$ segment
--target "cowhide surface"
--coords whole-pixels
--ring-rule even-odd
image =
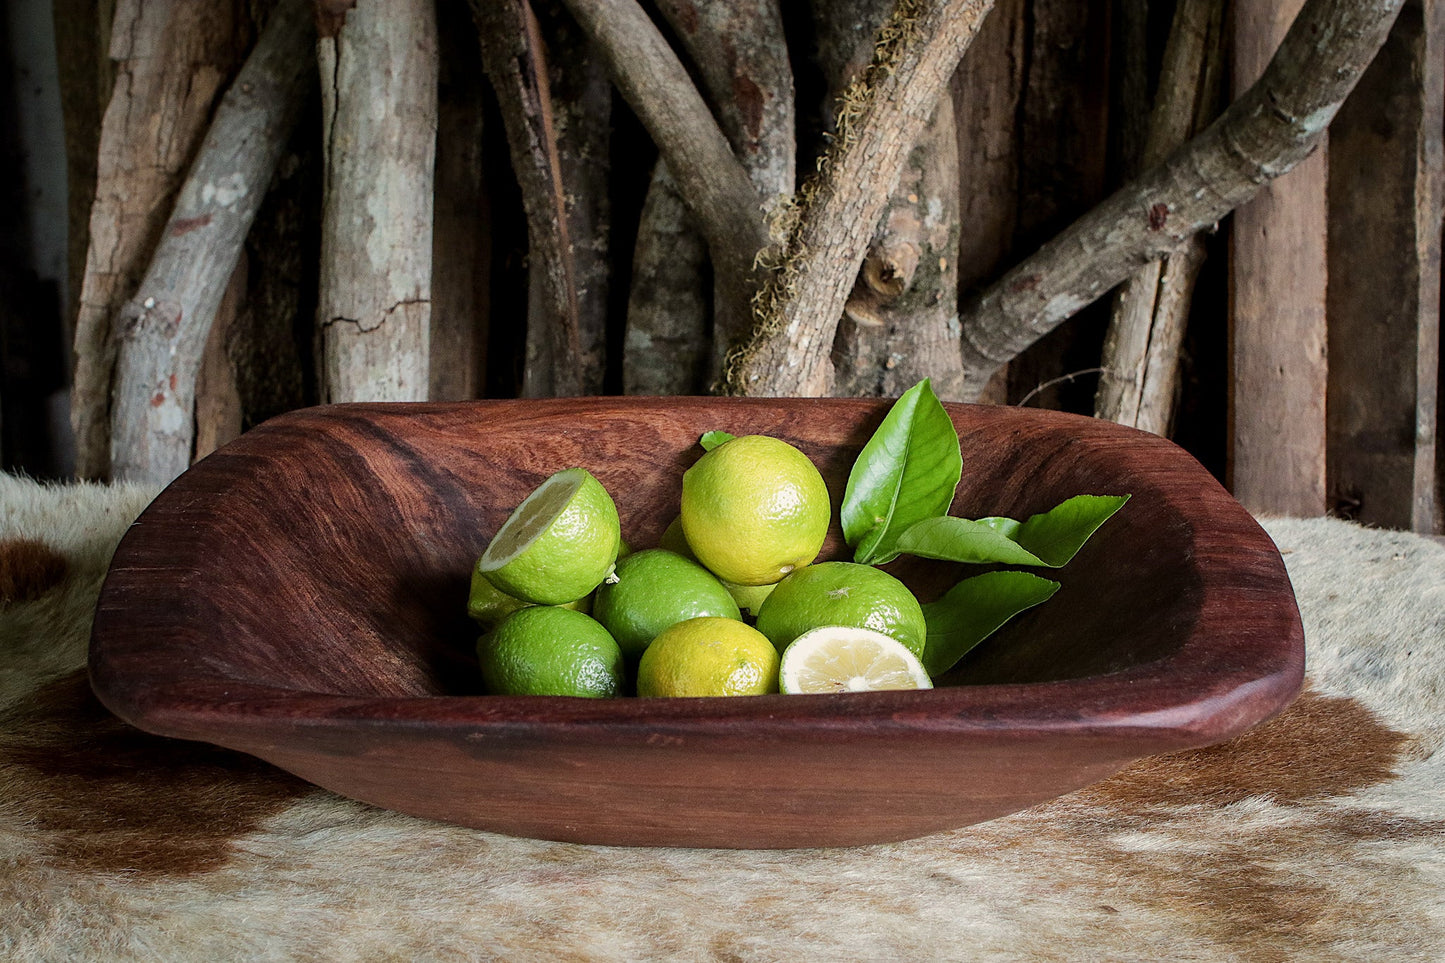
[[[91,486],[48,488],[0,475],[0,960],[897,960],[1445,960],[1445,547],[1426,539],[1325,520],[1267,522],[1289,566],[1305,619],[1310,664],[1307,692],[1278,718],[1224,746],[1146,760],[1103,783],[1009,818],[900,844],[843,850],[748,852],[613,849],[515,839],[420,821],[339,798],[241,755],[141,734],[110,717],[89,694],[84,667],[90,612],[112,548],[150,492]]]

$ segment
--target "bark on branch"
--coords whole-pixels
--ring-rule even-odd
[[[664,159],[657,163],[643,208],[634,255],[623,368],[624,389],[629,393],[691,394],[717,380],[723,355],[751,324],[750,302],[745,298],[710,300],[705,244]],[[795,106],[792,72],[778,0],[731,0],[727,3],[694,4],[688,0],[658,0],[656,7],[667,20],[698,75],[704,96],[763,203],[792,194],[794,188]]]
[[[323,29],[315,49],[322,89],[325,171],[317,318],[323,341],[323,399],[330,402],[425,400],[429,389],[433,199],[438,70],[435,13],[431,0],[358,0]]]
[[[1165,436],[1172,420],[1179,354],[1186,326],[1192,292],[1206,252],[1203,237],[1197,234],[1186,247],[1144,266],[1117,288],[1102,360],[1102,372],[1095,400],[1095,416]],[[1142,168],[1154,167],[1213,119],[1216,112],[1223,62],[1223,0],[1180,0],[1166,45],[1156,101],[1150,117],[1142,155]]]
[[[715,282],[735,299],[750,290],[753,264],[757,252],[768,242],[762,199],[680,60],[636,0],[565,0],[574,17],[599,48],[618,89],[651,135],[709,245],[715,269]]]
[[[980,391],[993,371],[1148,262],[1170,253],[1256,194],[1260,187],[1291,169],[1313,151],[1339,107],[1384,42],[1404,0],[1308,0],[1260,81],[1225,111],[1218,121],[1160,165],[1146,172],[1070,226],[986,290],[963,313],[961,347],[970,396]]]
[[[272,14],[250,57],[222,100],[140,287],[118,316],[119,347],[110,428],[111,472],[116,479],[166,483],[189,466],[194,432],[193,407],[196,377],[211,325],[241,253],[243,242],[259,207],[303,101],[313,37],[311,7],[307,0],[283,0]]]
[[[814,178],[802,189],[794,224],[779,260],[760,295],[751,339],[732,354],[725,368],[726,389],[735,394],[824,396],[832,389],[833,374],[830,356],[840,318],[877,226],[910,152],[930,119],[954,71],[992,5],[992,0],[901,0],[881,29],[873,63],[843,96],[834,140]]]

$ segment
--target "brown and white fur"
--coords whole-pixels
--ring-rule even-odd
[[[235,752],[143,735],[109,716],[89,694],[84,668],[90,614],[111,550],[150,492],[97,486],[51,488],[0,475],[0,959],[13,960],[921,960],[1445,960],[1445,553],[1427,539],[1326,520],[1273,520],[1266,524],[1285,556],[1305,620],[1309,662],[1307,690],[1284,714],[1226,745],[1145,760],[1108,781],[1011,817],[900,844],[841,850],[754,852],[615,849],[515,839],[416,820],[337,797]]]

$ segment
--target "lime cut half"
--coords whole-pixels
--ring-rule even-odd
[[[801,635],[790,644],[782,655],[780,670],[780,690],[787,694],[830,693],[933,688],[931,680],[918,658],[903,644],[890,636],[868,629],[844,626],[822,626]]]
[[[555,473],[528,495],[507,518],[477,562],[476,571],[505,593],[523,601],[547,605],[560,605],[582,598],[598,586],[613,569],[620,547],[620,524],[615,504],[601,483],[583,468],[571,468]]]

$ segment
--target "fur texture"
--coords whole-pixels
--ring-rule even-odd
[[[420,821],[338,798],[236,753],[145,736],[112,719],[90,696],[83,669],[91,608],[113,546],[150,492],[93,486],[48,488],[0,475],[0,816],[0,957],[9,960],[631,960],[636,959],[1439,960],[1445,949],[1445,548],[1429,540],[1326,520],[1272,520],[1266,525],[1284,553],[1304,614],[1310,664],[1307,692],[1285,713],[1225,746],[1145,760],[1104,783],[1010,817],[901,844],[844,850],[749,852],[610,849],[515,839]]]

